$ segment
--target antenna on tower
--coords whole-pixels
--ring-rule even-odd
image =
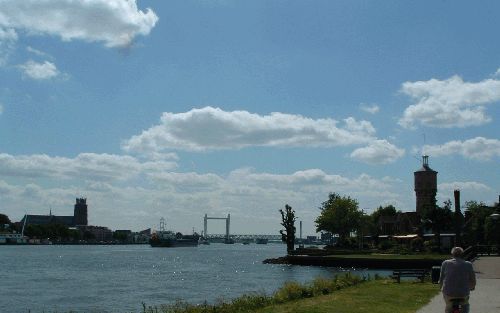
[[[426,135],[425,133],[421,134],[423,135],[423,141],[422,152],[421,150],[422,154],[422,155],[426,155],[424,148],[425,148],[426,142]]]

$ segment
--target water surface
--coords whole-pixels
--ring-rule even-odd
[[[152,248],[146,245],[102,246],[0,246],[0,263],[2,267],[0,277],[0,312],[66,312],[70,310],[81,312],[140,312],[142,302],[151,305],[171,303],[177,300],[184,300],[192,303],[213,302],[221,298],[228,299],[250,292],[272,292],[288,281],[293,280],[302,282],[309,281],[318,276],[330,277],[342,270],[331,268],[262,264],[263,259],[281,256],[286,253],[286,246],[281,244],[255,245],[240,245],[211,244],[207,246],[176,248]],[[366,275],[366,271],[359,272]]]

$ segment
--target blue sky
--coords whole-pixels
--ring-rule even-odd
[[[233,233],[275,233],[279,228],[279,209],[290,203],[304,224],[306,234],[314,233],[314,221],[320,205],[332,191],[353,197],[369,212],[380,205],[392,204],[404,211],[414,211],[413,171],[420,167],[420,154],[430,154],[430,166],[438,172],[438,201],[452,198],[455,187],[462,191],[462,199],[494,203],[499,193],[500,44],[497,39],[499,2],[428,1],[413,3],[398,1],[231,1],[220,0],[144,1],[97,0],[84,2],[0,0],[0,211],[18,221],[25,213],[44,214],[50,210],[59,215],[71,214],[75,196],[88,197],[90,224],[137,230],[157,226],[160,217],[166,217],[168,227],[181,231],[202,230],[202,215],[231,216]],[[214,222],[213,232],[223,232],[224,225]]]

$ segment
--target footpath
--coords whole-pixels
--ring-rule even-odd
[[[469,301],[470,303],[470,313],[500,313],[500,257],[492,256],[481,256],[473,262],[473,266],[476,273],[477,284],[475,290],[471,292]],[[441,293],[432,299],[430,303],[418,311],[416,313],[440,313],[444,312],[444,301]]]

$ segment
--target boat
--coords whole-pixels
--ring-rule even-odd
[[[198,246],[198,244],[200,237],[198,234],[193,232],[193,235],[184,235],[180,232],[174,233],[173,231],[165,230],[165,219],[161,217],[160,222],[160,230],[154,233],[149,241],[151,247],[189,247]]]
[[[268,239],[264,238],[257,238],[256,240],[256,244],[266,244],[268,243]]]
[[[199,236],[195,234],[193,235],[184,235],[180,233],[175,233],[171,231],[160,231],[162,232],[157,232],[152,235],[150,242],[151,247],[189,247],[198,246]]]

